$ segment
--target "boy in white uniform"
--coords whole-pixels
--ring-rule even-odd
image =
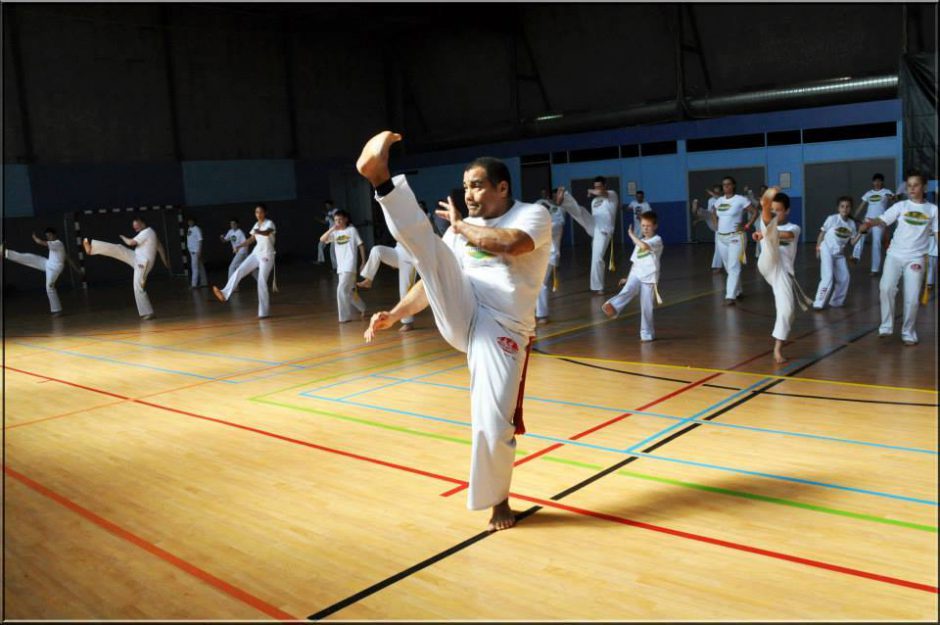
[[[855,215],[856,219],[861,215],[867,204],[866,221],[878,218],[886,211],[891,204],[894,194],[888,189],[884,187],[884,176],[879,173],[875,173],[872,180],[873,188],[865,193],[861,198],[862,201]],[[883,227],[876,226],[871,229],[871,245],[872,255],[871,274],[875,275],[881,271],[882,265],[882,256],[883,240],[885,232]],[[854,246],[852,257],[854,262],[860,261],[865,245],[865,240],[870,237],[862,236]]]
[[[48,258],[30,253],[21,253],[6,249],[0,244],[4,258],[13,262],[45,272],[45,284],[50,306],[50,311],[54,316],[62,313],[62,306],[55,287],[56,282],[68,261],[78,271],[73,261],[67,256],[65,247],[62,241],[58,239],[55,229],[49,227],[44,230],[45,239],[41,239],[33,233],[32,238],[35,243],[48,249]]]
[[[776,313],[776,320],[772,335],[775,340],[774,359],[776,363],[781,364],[787,361],[782,352],[783,343],[788,339],[797,304],[805,310],[811,301],[801,290],[794,276],[794,263],[799,241],[800,227],[788,222],[790,203],[789,196],[774,186],[765,191],[761,199],[762,213],[758,231],[753,234],[754,240],[760,242],[762,250],[757,264],[759,271],[773,290]]]
[[[383,263],[398,270],[400,299],[404,299],[408,292],[415,282],[416,276],[413,260],[406,250],[398,243],[394,248],[378,245],[373,247],[370,251],[368,259],[360,273],[365,279],[355,284],[359,289],[370,289],[381,263]],[[410,316],[401,320],[400,332],[407,332],[413,329],[414,318]]]
[[[230,228],[226,234],[219,236],[221,240],[229,242],[231,244],[233,256],[228,268],[227,278],[230,278],[237,268],[245,259],[247,255],[247,250],[242,245],[246,239],[245,235],[241,229],[238,220],[234,218],[230,220]],[[236,285],[235,292],[238,288]]]
[[[365,263],[364,245],[355,227],[349,223],[349,214],[344,210],[338,210],[333,214],[334,225],[322,235],[320,241],[330,243],[332,248],[336,250],[336,270],[339,277],[337,289],[337,301],[339,322],[344,323],[353,319],[352,308],[357,309],[360,313],[360,317],[364,316],[366,306],[356,291],[357,253],[359,258],[359,267],[363,267]]]
[[[723,195],[716,200],[715,207],[717,218],[716,244],[723,265],[727,273],[725,300],[725,305],[734,305],[737,299],[742,293],[740,282],[742,263],[746,263],[746,236],[744,231],[750,227],[756,217],[756,210],[742,229],[747,213],[751,213],[754,207],[749,199],[735,193],[736,182],[733,177],[727,176],[722,181]]]
[[[641,218],[641,238],[630,228],[628,233],[635,246],[631,258],[632,266],[627,278],[623,279],[619,283],[623,288],[618,294],[603,304],[602,311],[610,318],[619,315],[632,299],[639,294],[641,307],[641,318],[640,337],[643,342],[654,341],[655,333],[653,318],[654,300],[659,301],[658,288],[660,265],[663,243],[661,237],[655,234],[658,226],[658,217],[654,211],[646,211]]]
[[[588,190],[588,196],[593,198],[590,211],[578,204],[571,195],[566,192],[563,187],[559,187],[555,200],[581,225],[592,238],[592,254],[590,278],[590,288],[597,295],[603,294],[605,283],[605,256],[614,231],[619,204],[619,198],[616,192],[607,188],[604,176],[598,176],[594,179],[593,188]]]
[[[535,203],[547,209],[552,219],[551,242],[551,249],[548,268],[536,303],[536,324],[543,325],[548,323],[550,311],[549,297],[550,291],[557,290],[557,269],[560,263],[561,249],[561,242],[566,218],[566,214],[563,208],[551,200],[551,196],[547,190],[543,189],[541,193],[542,197]]]
[[[643,190],[638,190],[633,201],[628,205],[628,209],[632,212],[633,222],[633,228],[634,232],[640,232],[641,228],[640,223],[640,217],[644,213],[652,210],[651,205],[645,201],[645,194]]]
[[[189,252],[191,261],[190,265],[191,271],[191,288],[194,289],[208,285],[205,267],[202,258],[203,235],[201,229],[196,223],[195,217],[188,217],[187,244],[187,248]]]
[[[468,497],[469,509],[493,508],[488,530],[505,530],[516,523],[508,498],[516,445],[514,435],[524,432],[521,409],[528,348],[535,332],[534,307],[548,263],[551,241],[551,219],[545,208],[512,200],[509,170],[503,162],[489,158],[476,159],[464,172],[465,199],[471,216],[464,220],[450,197],[438,214],[452,223],[443,239],[436,236],[403,175],[392,179],[388,167],[388,150],[402,136],[385,131],[369,140],[357,162],[357,169],[372,184],[392,235],[410,252],[422,278],[391,311],[375,313],[364,338],[370,342],[377,331],[390,327],[399,319],[430,306],[442,336],[456,349],[467,353],[471,379],[472,452]]]
[[[247,249],[250,245],[255,244],[255,248],[230,276],[224,288],[220,290],[216,285],[212,287],[214,295],[220,302],[225,303],[229,299],[241,280],[249,274],[254,274],[257,282],[258,308],[258,315],[260,319],[267,318],[270,314],[270,299],[267,281],[275,265],[275,258],[276,226],[267,216],[267,210],[265,204],[258,204],[255,208],[256,222],[252,228],[247,239],[238,245],[236,249]]]
[[[901,338],[905,345],[912,346],[919,342],[915,327],[921,286],[923,282],[931,238],[936,242],[938,235],[938,223],[937,206],[925,200],[926,176],[918,173],[912,173],[907,176],[907,195],[909,199],[894,204],[880,217],[866,220],[859,230],[863,233],[872,228],[889,226],[894,223],[898,224],[886,255],[883,274],[880,283],[881,317],[879,337],[886,337],[893,334],[895,300],[899,281],[903,277],[904,290],[903,297],[903,320],[901,330]]]
[[[96,240],[83,239],[83,246],[87,256],[102,255],[111,257],[130,265],[134,270],[133,285],[138,313],[142,320],[152,319],[154,312],[149,297],[145,290],[146,280],[154,265],[155,259],[158,252],[165,266],[169,269],[170,265],[164,249],[152,228],[146,225],[142,217],[135,217],[131,225],[137,234],[133,239],[121,235],[122,242],[128,247]]]
[[[823,310],[827,300],[831,295],[830,304],[833,308],[843,307],[850,281],[850,276],[845,251],[846,245],[854,244],[859,238],[855,222],[852,218],[852,199],[848,196],[843,196],[838,199],[837,213],[827,217],[817,238],[816,254],[821,266],[821,276],[813,306],[815,310]]]

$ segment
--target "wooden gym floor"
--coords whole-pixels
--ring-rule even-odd
[[[4,376],[5,619],[270,619],[933,620],[937,614],[937,455],[936,300],[920,310],[918,347],[877,337],[878,288],[865,267],[856,267],[846,308],[798,315],[783,367],[770,360],[773,297],[752,263],[744,270],[745,297],[737,308],[722,307],[723,278],[709,273],[710,245],[667,247],[654,343],[640,344],[636,302],[622,318],[608,322],[587,290],[587,249],[568,251],[550,325],[541,327],[529,371],[525,408],[529,433],[519,439],[511,503],[523,518],[512,531],[486,534],[487,514],[466,511],[464,491],[469,462],[468,379],[464,357],[442,342],[427,311],[412,334],[386,333],[372,346],[362,342],[363,323],[336,324],[335,274],[303,263],[280,268],[270,319],[258,322],[252,279],[226,307],[157,270],[149,288],[158,318],[137,322],[129,281],[62,293],[67,315],[50,320],[43,291],[16,294],[5,302]],[[371,312],[394,304],[398,280],[386,266],[365,298]],[[819,270],[808,245],[797,259],[803,289],[814,293]]]

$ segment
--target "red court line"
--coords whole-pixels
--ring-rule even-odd
[[[562,504],[557,502],[513,493],[509,493],[512,497],[545,506],[565,510],[573,513],[627,525],[746,552],[882,582],[938,594],[937,587],[859,570],[732,542],[637,521],[609,514]],[[196,414],[161,405],[138,401],[138,403],[180,414],[235,427],[312,448],[367,462],[465,486],[465,482],[457,479],[418,469],[294,439],[262,430]],[[67,382],[31,372],[21,371],[25,374],[67,384]],[[88,390],[110,394],[104,391],[89,388]],[[5,467],[5,471],[11,471]]]
[[[678,537],[795,563],[890,584],[937,594],[938,587],[833,564],[751,546],[642,522],[623,517],[563,504],[555,501],[510,493],[512,497],[547,507],[555,508],[577,514],[611,522],[640,528]]]
[[[295,621],[300,619],[253,595],[223,580],[100,516],[54,491],[10,468],[5,466],[4,472],[31,489],[65,507],[105,530],[141,548],[184,572],[205,582],[224,593],[248,605],[273,618],[284,621]]]

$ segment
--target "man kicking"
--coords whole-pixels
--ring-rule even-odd
[[[608,248],[611,243],[616,221],[616,216],[619,211],[619,199],[616,192],[607,188],[605,177],[598,176],[594,179],[593,188],[588,190],[588,196],[593,197],[590,210],[580,205],[563,187],[559,187],[556,193],[556,202],[564,208],[585,230],[592,239],[592,254],[590,276],[590,288],[597,296],[604,293],[606,272],[604,259]]]
[[[430,306],[441,334],[454,348],[467,353],[471,379],[472,452],[467,507],[473,510],[492,508],[489,531],[511,528],[516,522],[508,500],[516,444],[514,435],[523,433],[522,408],[524,376],[531,339],[535,336],[534,308],[548,263],[551,244],[551,219],[544,207],[518,202],[512,198],[509,170],[503,162],[492,158],[478,158],[465,168],[463,182],[469,217],[464,220],[450,197],[437,213],[451,223],[443,239],[436,236],[403,174],[392,179],[388,164],[389,148],[402,137],[387,130],[368,140],[356,164],[359,172],[372,184],[392,236],[411,254],[421,279],[392,310],[374,313],[364,338],[370,342],[376,333]]]

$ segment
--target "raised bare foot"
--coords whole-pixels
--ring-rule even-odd
[[[614,307],[609,302],[605,302],[601,308],[602,310],[608,318],[612,318],[616,315],[616,311]]]
[[[363,289],[367,289],[371,288],[373,282],[371,279],[365,278],[361,281],[356,283],[356,287]]]
[[[487,529],[492,532],[508,529],[514,526],[516,521],[515,516],[508,503],[507,499],[493,507],[492,512],[492,516],[489,522]]]
[[[92,253],[92,245],[89,239],[85,238],[82,241],[83,247],[87,255],[91,255]]]
[[[213,286],[212,291],[214,295],[220,302],[224,303],[227,301],[226,300],[223,293],[222,292],[217,286]]]
[[[414,329],[413,323],[405,324],[404,322],[399,329],[399,333],[404,333],[413,331]]]
[[[389,131],[383,131],[371,138],[365,145],[356,163],[356,167],[360,174],[368,180],[373,186],[377,186],[391,178],[388,163],[389,152],[391,145],[403,139],[400,134]]]

